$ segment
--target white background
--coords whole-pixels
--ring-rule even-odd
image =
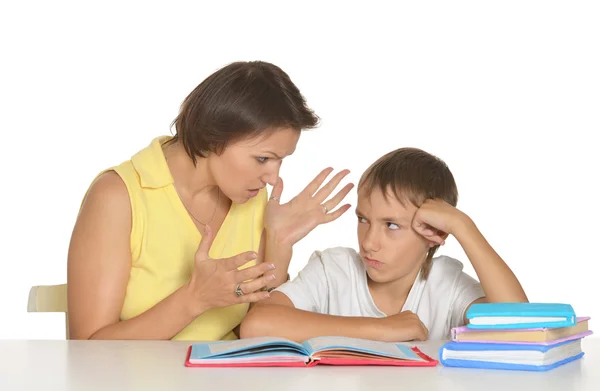
[[[516,1],[491,2],[479,1],[415,2],[397,4],[369,1],[328,4],[324,2],[226,2],[99,2],[4,2],[0,9],[1,68],[0,77],[0,123],[4,139],[1,158],[0,338],[64,338],[64,318],[59,314],[27,314],[26,307],[29,286],[66,283],[66,256],[72,228],[83,194],[98,171],[128,159],[158,135],[167,134],[184,97],[209,74],[232,61],[261,59],[283,67],[322,119],[322,127],[302,136],[296,153],[285,161],[281,173],[285,180],[284,201],[293,196],[325,166],[352,169],[350,180],[356,182],[361,172],[384,152],[403,146],[416,146],[442,157],[453,171],[459,187],[459,208],[468,213],[522,282],[531,301],[570,302],[578,314],[600,319],[598,264],[598,141],[600,98],[600,6],[598,2]],[[336,222],[319,228],[297,245],[291,268],[292,277],[303,266],[312,251],[335,245],[355,246],[355,219],[352,209]],[[461,259],[470,275],[474,271],[455,240],[449,240],[441,252]],[[355,192],[347,198],[355,205]]]

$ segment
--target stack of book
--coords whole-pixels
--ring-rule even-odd
[[[571,305],[550,303],[483,303],[472,305],[467,312],[468,325],[452,329],[451,341],[442,346],[439,353],[441,365],[454,367],[540,371],[546,371],[579,359],[584,355],[581,345],[582,339],[592,333],[588,326],[589,317],[577,317]]]

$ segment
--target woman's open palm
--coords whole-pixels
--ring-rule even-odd
[[[280,198],[283,191],[283,181],[280,177],[273,188],[272,194],[267,207],[265,219],[265,228],[276,235],[280,243],[293,245],[303,238],[320,224],[328,223],[337,219],[351,207],[347,203],[336,210],[332,210],[346,197],[354,185],[350,183],[343,187],[335,196],[326,200],[341,181],[349,172],[349,170],[343,170],[336,174],[326,185],[319,189],[333,169],[328,167],[313,179],[302,192],[285,204],[280,204]]]

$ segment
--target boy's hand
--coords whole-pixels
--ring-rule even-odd
[[[432,242],[432,247],[437,244],[441,245],[445,245],[445,240],[449,234],[454,234],[454,228],[459,220],[463,215],[463,213],[451,205],[440,199],[427,199],[416,212],[412,222],[412,228],[418,233],[428,240]]]
[[[381,329],[381,340],[388,342],[399,342],[416,340],[425,341],[428,337],[428,330],[416,314],[410,311],[404,311],[397,314],[389,316],[385,318],[379,318]]]

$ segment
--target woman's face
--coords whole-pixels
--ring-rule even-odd
[[[272,186],[278,181],[280,167],[283,159],[294,152],[301,132],[290,128],[282,128],[251,138],[244,139],[227,146],[221,155],[210,154],[208,158],[208,166],[217,185],[225,195],[235,203],[241,204],[258,195],[260,189],[264,188],[268,184]]]

